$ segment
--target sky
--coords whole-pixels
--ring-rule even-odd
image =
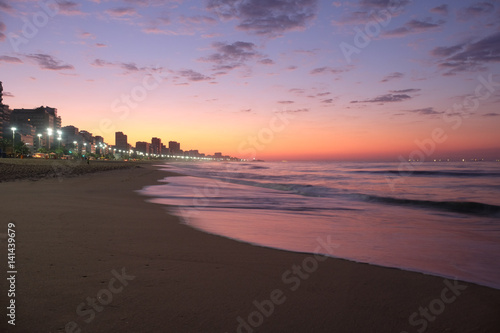
[[[355,1],[293,0],[107,0],[59,1],[0,0],[0,76],[4,89],[4,102],[12,108],[33,108],[43,105],[57,108],[63,126],[72,125],[102,137],[113,146],[116,131],[123,131],[132,145],[158,136],[163,142],[179,141],[183,150],[197,149],[206,154],[217,152],[239,157],[272,160],[322,159],[343,160],[431,160],[439,158],[477,158],[500,159],[500,1],[361,0]]]

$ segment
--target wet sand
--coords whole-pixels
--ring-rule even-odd
[[[0,183],[0,240],[3,253],[2,270],[7,273],[7,223],[15,223],[16,240],[15,327],[7,324],[8,280],[2,279],[1,289],[3,309],[0,331],[19,332],[332,332],[495,332],[500,330],[500,290],[423,274],[300,253],[294,253],[259,247],[200,232],[181,223],[162,206],[149,203],[134,191],[155,183],[168,174],[150,165],[145,164],[126,169],[84,174],[77,177],[60,176],[36,181],[24,180]],[[328,247],[327,237],[322,246]]]

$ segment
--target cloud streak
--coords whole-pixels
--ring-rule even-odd
[[[106,67],[119,68],[124,69],[126,74],[133,73],[133,72],[150,71],[154,71],[161,70],[161,68],[145,67],[139,67],[136,63],[132,62],[112,62],[97,58],[93,61],[91,63],[92,66],[97,67]]]
[[[384,94],[386,95],[381,95],[374,98],[361,101],[354,100],[349,103],[382,103],[380,104],[387,103],[400,102],[408,100],[412,98],[412,97],[406,94]]]
[[[443,5],[438,6],[431,9],[430,12],[433,13],[443,15],[445,16],[448,15],[449,11],[449,8],[447,4],[443,4]]]
[[[495,7],[493,4],[486,2],[479,2],[464,8],[458,11],[457,15],[458,19],[464,21],[479,17],[490,13],[494,11]]]
[[[439,115],[444,113],[445,112],[436,111],[434,108],[430,107],[426,107],[428,108],[415,109],[411,110],[407,110],[407,112],[408,112],[421,115]]]
[[[316,68],[310,71],[311,76],[312,75],[323,74],[339,74],[345,72],[345,70],[341,69],[335,69],[327,66],[325,67]]]
[[[335,25],[343,25],[364,24],[374,19],[373,14],[376,13],[385,13],[390,12],[392,17],[395,17],[399,15],[404,7],[411,3],[411,0],[401,0],[397,1],[391,0],[361,0],[354,4],[353,3],[354,8],[341,16],[332,23]]]
[[[26,57],[37,62],[37,63],[41,69],[50,70],[73,70],[74,66],[69,64],[65,64],[61,61],[50,55],[46,54],[33,54],[29,55],[26,55]]]
[[[71,1],[64,1],[58,0],[57,3],[58,13],[65,15],[71,16],[74,15],[87,15],[81,11],[80,6],[81,6],[79,3]]]
[[[9,63],[22,63],[24,62],[20,59],[16,57],[6,56],[0,56],[0,61],[6,62]]]
[[[237,28],[246,31],[259,35],[265,35],[271,37],[279,36],[287,32],[295,30],[303,30],[316,16],[318,0],[248,0],[244,1],[232,0],[209,0],[207,4],[207,9],[221,18],[227,20],[234,19],[239,21]]]
[[[201,61],[214,63],[214,70],[231,70],[244,65],[247,61],[261,57],[260,53],[255,50],[256,46],[255,44],[248,42],[238,41],[233,43],[213,42],[212,47],[216,52],[204,58],[198,59]]]
[[[203,81],[208,81],[213,80],[213,78],[202,74],[193,70],[189,69],[185,70],[178,71],[178,75],[187,79],[190,81],[196,82]]]
[[[129,16],[129,17],[136,16],[137,12],[135,8],[131,7],[116,7],[118,8],[113,8],[105,11],[110,16],[114,18],[121,18]]]
[[[413,19],[409,21],[401,27],[393,30],[388,31],[383,34],[384,36],[395,37],[403,37],[407,35],[412,34],[422,33],[439,29],[447,22],[443,20],[440,20],[433,22],[432,18],[427,18],[422,20]]]
[[[498,32],[474,42],[456,44],[448,47],[439,47],[435,48],[431,51],[431,55],[439,58],[438,63],[439,67],[446,70],[444,76],[455,75],[460,72],[474,71],[486,69],[485,64],[500,62],[500,32]]]
[[[380,82],[384,83],[392,80],[399,79],[405,76],[404,75],[404,74],[400,72],[394,72],[385,76]]]

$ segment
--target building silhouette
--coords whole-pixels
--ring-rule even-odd
[[[151,143],[151,149],[153,154],[161,155],[161,148],[162,144],[161,143],[161,139],[159,138],[153,137]]]
[[[31,125],[35,130],[35,134],[41,134],[51,147],[57,139],[56,131],[61,129],[61,118],[57,114],[57,109],[55,108],[41,106],[41,107],[33,109],[13,109],[10,115],[10,126],[20,127],[24,124]],[[48,131],[52,131],[52,134]]]
[[[170,149],[167,147],[162,143],[161,146],[161,154],[169,155],[168,154],[170,153]]]
[[[0,138],[4,138],[3,137],[4,116],[3,107],[4,109],[3,100],[3,86],[1,80],[0,82]]]
[[[115,132],[115,148],[118,150],[128,150],[129,144],[128,146],[127,136],[122,132]]]
[[[136,142],[136,144],[135,148],[137,152],[140,152],[144,154],[148,154],[151,153],[150,146],[151,145],[147,142],[143,142],[139,141],[140,142]]]
[[[76,126],[68,125],[70,126],[65,126],[61,128],[62,134],[62,139],[64,144],[67,145],[73,145],[73,142],[77,141],[77,145],[82,143],[82,138],[79,134],[79,130]]]
[[[3,104],[3,89],[2,82],[0,82],[0,138],[5,137],[5,138],[9,137],[10,131],[10,116],[11,110],[10,110],[8,105]]]
[[[180,153],[180,143],[179,143],[175,141],[169,141],[169,147],[170,153],[174,154],[179,153]]]

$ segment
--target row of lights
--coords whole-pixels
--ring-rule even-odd
[[[215,158],[201,157],[182,156],[172,155],[166,155],[152,154],[137,152],[140,156],[154,157],[159,158],[157,157],[166,158],[164,157],[171,158],[192,159],[199,160],[215,160]],[[62,130],[56,130],[59,135],[57,139],[59,142],[59,146],[60,148],[60,143],[62,139]],[[53,131],[50,127],[47,130],[49,138],[49,150],[50,148],[50,137]],[[128,151],[124,150],[118,150],[119,153],[128,153],[132,154],[135,152],[132,150]],[[13,149],[14,147],[14,143],[16,127],[12,127],[13,137]],[[106,148],[108,145],[99,143],[99,148]],[[37,134],[39,141],[39,147],[40,145],[40,139],[42,135],[41,133]],[[72,141],[75,146],[77,145],[77,141]],[[85,152],[87,143],[82,143],[85,147]],[[116,153],[117,149],[113,148],[114,153]]]
[[[171,155],[167,155],[151,154],[140,152],[136,152],[138,155],[143,156],[149,157],[164,158],[172,158],[183,159],[204,160],[217,160],[217,158],[199,157],[185,156]],[[132,154],[135,152],[132,150],[129,151],[125,150],[118,150],[114,147],[114,152],[122,153],[126,154],[127,153]]]
[[[49,128],[47,128],[48,144],[48,149],[50,149],[50,137],[53,133],[53,129]],[[56,132],[58,135],[57,139],[58,141],[58,145],[60,148],[61,144],[62,136],[62,132],[61,130],[57,130]],[[12,127],[11,129],[13,133],[13,147],[14,149],[15,133],[17,130],[17,128],[16,127]],[[38,138],[39,148],[41,145],[41,137],[43,136],[42,132],[37,134]],[[78,143],[75,141],[72,143],[75,145]],[[84,143],[84,146],[88,145],[86,144],[88,143]],[[103,146],[106,147],[106,145]]]

